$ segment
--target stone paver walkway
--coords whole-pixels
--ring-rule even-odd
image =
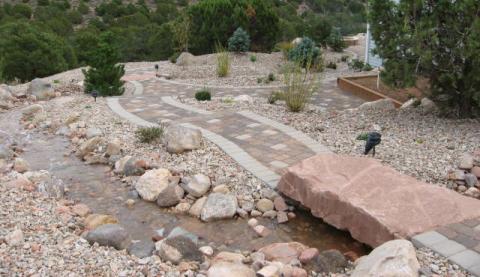
[[[128,81],[132,91],[131,95],[108,99],[108,104],[113,111],[130,121],[140,126],[157,126],[162,123],[174,122],[187,127],[200,129],[205,138],[216,144],[243,167],[272,187],[276,186],[285,168],[318,153],[329,153],[328,149],[304,134],[287,126],[247,111],[214,113],[195,108],[176,101],[172,96],[185,96],[192,97],[200,87],[191,85],[177,84],[173,81],[157,79],[151,69],[143,68],[128,72],[124,79]],[[411,240],[419,247],[427,247],[448,258],[476,276],[480,276],[480,219],[445,226],[435,230],[415,236]],[[356,107],[365,101],[350,95],[344,94],[336,87],[336,80],[324,80],[321,91],[314,95],[312,102],[318,106],[328,109],[342,109]],[[233,96],[243,94],[254,96],[267,96],[275,88],[253,88],[212,88],[213,96]]]

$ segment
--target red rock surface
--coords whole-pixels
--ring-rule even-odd
[[[411,177],[404,175],[374,159],[332,154],[321,154],[305,160],[289,168],[282,177],[277,187],[283,194],[300,202],[311,210],[313,215],[338,228],[349,231],[354,238],[373,247],[396,238],[405,238],[449,224],[480,217],[480,201],[472,198],[463,196],[451,190],[434,185],[421,182]]]

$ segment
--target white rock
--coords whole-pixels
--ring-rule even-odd
[[[415,98],[410,98],[409,100],[402,104],[403,105],[399,108],[402,109],[408,109],[414,107],[416,102],[417,102],[417,99]]]
[[[202,197],[209,189],[211,185],[211,182],[209,177],[205,175],[201,174],[197,174],[190,178],[186,184],[182,183],[182,187],[190,194],[195,197]]]
[[[55,95],[53,87],[48,83],[38,78],[31,81],[27,90],[27,95],[31,95],[35,96],[37,100],[45,100],[55,96],[53,95]]]
[[[253,228],[254,227],[258,225],[258,220],[254,218],[252,218],[248,220],[248,225]]]
[[[414,277],[418,276],[418,271],[420,267],[419,263],[417,259],[415,249],[411,242],[406,240],[391,240],[375,248],[368,256],[363,257],[358,261],[357,265],[352,273],[351,277],[376,277],[380,276],[385,277]]]
[[[15,229],[15,230],[11,232],[5,236],[5,240],[8,245],[13,246],[21,244],[24,240],[24,236],[22,230],[18,229]]]
[[[247,95],[243,94],[245,95],[239,95],[234,98],[234,101],[238,102],[242,102],[253,103],[253,98],[251,96]]]
[[[202,142],[202,135],[199,130],[187,128],[179,125],[170,125],[166,130],[163,139],[168,152],[175,154],[179,154],[189,150],[200,149]]]
[[[86,130],[86,138],[89,139],[94,137],[101,136],[103,135],[102,131],[100,129],[91,127]]]
[[[167,169],[161,168],[159,169],[150,170],[144,173],[137,181],[135,185],[136,190],[143,199],[147,201],[155,201],[157,197],[162,191],[168,187],[169,182],[169,178],[172,176],[170,171]]]
[[[213,254],[213,248],[209,246],[203,246],[199,248],[200,252],[201,252],[205,255],[208,256],[212,256]]]
[[[380,99],[380,100],[369,102],[364,103],[358,107],[358,110],[367,112],[370,111],[378,111],[382,110],[387,111],[396,109],[395,108],[395,106],[392,100],[388,99]]]
[[[269,199],[263,198],[265,199],[261,199],[257,202],[256,206],[259,211],[264,212],[270,211],[274,209],[274,202]]]
[[[218,262],[214,264],[208,269],[207,276],[210,277],[254,277],[256,276],[254,271],[247,266],[242,264],[237,263],[225,262]]]
[[[29,170],[30,166],[29,166],[28,162],[20,158],[16,158],[14,162],[14,170],[20,173],[23,173]]]

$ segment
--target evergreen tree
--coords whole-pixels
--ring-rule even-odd
[[[92,61],[88,70],[83,70],[85,77],[85,92],[90,93],[95,90],[99,93],[100,96],[111,96],[122,95],[124,91],[123,82],[120,78],[125,74],[124,66],[117,64],[119,60],[119,54],[117,48],[115,47],[113,34],[109,32],[101,34],[99,44],[93,54],[94,55]]]
[[[232,52],[246,52],[249,50],[250,46],[250,38],[247,32],[240,27],[239,26],[228,41],[228,50]]]
[[[428,79],[430,83],[430,97],[442,108],[443,112],[461,117],[480,116],[480,50],[480,0],[466,0],[452,1],[446,0],[432,1],[410,1],[402,0],[398,5],[390,0],[370,0],[370,18],[372,34],[377,46],[376,51],[383,59],[385,70],[382,74],[383,81],[396,87],[403,87],[413,85],[418,77],[423,77]]]
[[[347,47],[345,41],[344,43],[343,37],[339,29],[333,29],[331,33],[327,39],[327,44],[333,51],[338,52],[343,52],[343,50]]]
[[[73,50],[63,39],[48,31],[42,31],[27,23],[9,23],[0,27],[0,78],[9,81],[17,78],[22,81],[29,81],[34,78],[39,77],[45,77],[71,68],[76,65],[76,59]]]

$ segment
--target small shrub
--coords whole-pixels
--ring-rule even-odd
[[[169,57],[169,61],[174,64],[175,64],[177,60],[181,53],[177,52],[176,52],[171,56]]]
[[[269,73],[268,77],[267,78],[269,82],[272,82],[276,80],[276,78],[274,74],[273,73]]]
[[[363,133],[359,134],[356,138],[356,140],[361,140],[366,141],[368,138],[368,133]]]
[[[239,26],[228,41],[228,50],[232,52],[242,53],[248,51],[250,47],[250,38],[247,32],[240,27]]]
[[[349,56],[347,55],[343,55],[341,58],[341,62],[348,62]]]
[[[225,97],[227,98],[223,98],[222,101],[223,103],[228,104],[233,104],[235,102],[233,98],[231,97]]]
[[[207,89],[203,89],[201,90],[196,92],[195,97],[196,100],[201,101],[210,101],[211,99],[211,94],[209,90]]]
[[[297,63],[294,63],[285,71],[284,76],[285,88],[282,94],[282,98],[286,103],[288,109],[292,112],[299,112],[303,110],[308,103],[315,89],[316,84],[314,75],[308,70],[303,70],[301,64]]]
[[[307,37],[304,37],[301,42],[291,50],[288,55],[289,60],[293,61],[301,66],[301,67],[310,69],[310,67],[314,66],[318,60],[320,54],[320,48],[316,47],[314,41]]]
[[[333,51],[338,52],[343,52],[343,50],[347,47],[345,42],[343,39],[343,37],[338,29],[334,30],[332,30],[332,32],[330,35],[327,39],[327,44]]]
[[[257,58],[255,55],[251,55],[250,57],[250,61],[252,62],[256,62]]]
[[[260,84],[263,82],[263,78],[259,77],[257,79],[257,83]]]
[[[349,67],[355,71],[362,71],[365,66],[365,63],[362,61],[358,59],[354,59],[348,64],[349,66]]]
[[[86,6],[85,2],[81,1],[78,7],[77,6],[77,11],[84,15],[89,13],[89,9],[87,5]]]
[[[373,70],[373,68],[370,64],[366,63],[363,67],[362,70],[365,71],[369,71]]]
[[[39,6],[48,6],[50,4],[49,0],[38,0],[37,3]]]
[[[142,143],[150,143],[155,142],[162,138],[162,137],[164,133],[164,128],[162,127],[144,127],[137,129],[135,133],[138,140]]]
[[[61,82],[57,79],[56,78],[53,82],[53,83],[58,84]]]
[[[335,62],[331,61],[327,63],[326,67],[331,69],[335,69],[333,70],[337,69],[337,64]]]
[[[276,44],[275,50],[282,52],[284,58],[287,59],[288,59],[289,52],[295,47],[294,44],[293,44],[289,42],[281,42]]]
[[[217,73],[218,77],[224,77],[228,76],[230,69],[230,59],[229,54],[223,47],[218,45],[217,48]]]

